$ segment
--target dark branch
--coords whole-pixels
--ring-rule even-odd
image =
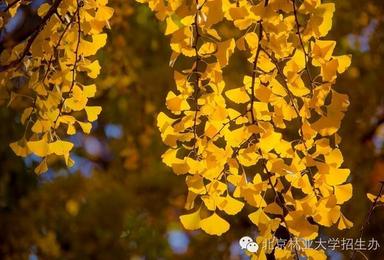
[[[32,31],[28,33],[30,33],[30,37],[24,49],[19,58],[16,59],[5,65],[0,66],[0,72],[3,72],[19,65],[25,57],[29,54],[31,46],[39,34],[44,28],[48,22],[50,18],[54,15],[62,0],[56,0],[52,5],[45,16],[41,19],[41,21],[35,30]],[[24,22],[25,23],[29,23],[28,19],[27,18]],[[2,43],[0,43],[2,48],[4,48]]]

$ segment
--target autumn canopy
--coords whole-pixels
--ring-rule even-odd
[[[0,68],[1,128],[0,225],[5,229],[0,240],[0,255],[7,259],[62,259],[129,259],[133,257],[196,259],[199,255],[204,258],[248,257],[255,259],[326,259],[343,255],[354,258],[380,255],[379,243],[384,241],[382,233],[368,231],[374,209],[384,202],[382,197],[383,163],[379,160],[384,139],[384,130],[380,130],[384,117],[382,81],[383,74],[368,66],[383,67],[380,58],[384,51],[382,46],[371,50],[376,41],[384,40],[382,3],[373,0],[366,3],[353,1],[289,0],[144,0],[131,1],[84,0],[10,0],[0,4]],[[366,233],[371,234],[366,249],[318,246],[319,239],[350,239],[363,242]],[[255,245],[238,245],[240,237],[250,236]],[[209,250],[201,252],[204,242]]]

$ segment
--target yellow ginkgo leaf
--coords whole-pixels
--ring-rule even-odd
[[[87,115],[88,121],[92,122],[96,120],[97,120],[99,114],[101,113],[102,109],[100,106],[86,106],[85,109]]]
[[[169,35],[173,33],[179,29],[180,28],[178,24],[177,24],[173,21],[172,16],[171,18],[170,16],[166,18],[166,26],[165,35]]]
[[[264,208],[264,212],[277,215],[282,215],[283,213],[283,211],[281,207],[275,202],[272,203],[267,205],[268,206]]]
[[[50,4],[47,3],[43,3],[38,9],[38,15],[41,17],[45,16],[50,8]]]
[[[329,165],[331,165],[335,167],[340,167],[343,161],[343,157],[341,152],[340,149],[334,149],[328,154],[324,156],[325,158],[325,162]]]
[[[48,171],[47,159],[45,157],[35,169],[34,172],[38,175],[39,175],[47,171]]]
[[[198,210],[190,214],[183,215],[179,217],[181,222],[185,229],[190,230],[195,230],[200,228],[200,220],[201,222],[200,213],[200,207]]]
[[[40,157],[43,157],[48,155],[49,153],[49,146],[45,137],[40,140],[36,141],[28,141],[27,144],[28,149],[35,154]]]
[[[77,122],[80,126],[85,134],[89,134],[92,128],[92,124],[88,122],[83,122],[77,121]]]
[[[312,47],[312,56],[313,60],[312,61],[313,65],[318,66],[319,66],[324,63],[324,62],[329,61],[332,56],[333,51],[336,45],[336,41],[322,40],[316,40],[314,45]]]
[[[181,111],[190,109],[190,107],[187,101],[180,95],[174,95],[176,94],[172,91],[169,91],[166,100],[166,105],[169,110],[176,114],[180,114]]]
[[[215,52],[217,48],[216,44],[213,42],[206,42],[202,44],[202,45],[199,49],[198,53],[202,56],[208,56],[214,53],[216,53]]]
[[[332,57],[338,61],[338,67],[337,69],[338,73],[343,73],[351,64],[351,56],[349,55],[341,55],[343,56],[338,56]]]
[[[228,40],[223,42],[217,43],[217,51],[216,56],[221,67],[222,66],[223,67],[227,65],[230,57],[234,52],[235,44],[235,40],[233,39],[228,39]]]
[[[338,204],[342,204],[347,201],[352,197],[352,184],[349,183],[349,184],[334,186],[334,193]]]
[[[105,46],[107,38],[107,34],[103,33],[102,34],[92,35],[92,42],[84,40],[83,39],[80,43],[79,50],[79,54],[83,55],[85,57],[91,56],[96,54],[98,50],[104,46]]]
[[[25,109],[22,114],[20,120],[22,124],[25,124],[26,120],[29,119],[33,110],[33,108],[31,107],[29,107]]]
[[[289,231],[294,235],[298,237],[300,237],[308,239],[314,239],[317,237],[318,233],[318,229],[319,229],[317,225],[314,225],[309,222],[304,214],[304,212],[298,211],[291,211],[286,217],[286,222],[288,226]]]
[[[86,98],[94,97],[96,93],[96,85],[94,84],[90,84],[92,85],[87,85],[83,86],[83,92],[84,96],[88,97]]]
[[[189,170],[189,166],[188,165],[184,160],[180,159],[176,159],[175,162],[172,163],[172,169],[176,175],[178,175],[187,174]]]
[[[90,78],[95,79],[100,73],[101,67],[97,59],[88,65],[84,67],[87,72],[87,74]]]
[[[329,173],[327,174],[325,174],[325,179],[327,184],[333,186],[343,184],[347,179],[350,173],[350,170],[348,169],[340,169],[332,167],[329,168]]]
[[[327,259],[327,255],[325,254],[324,250],[320,250],[312,248],[306,248],[305,250],[304,248],[304,253],[307,257],[308,260],[325,260]]]
[[[226,91],[225,94],[231,101],[238,104],[242,103],[246,103],[250,101],[250,98],[244,87],[239,87],[241,88],[237,88]]]
[[[367,193],[367,196],[370,201],[373,202],[376,200],[377,197],[378,196],[371,193]],[[377,201],[382,202],[384,203],[384,197],[382,194],[377,200]]]
[[[333,14],[335,10],[335,4],[333,3],[325,3],[318,6],[311,15],[311,16],[307,24],[306,30],[305,30],[304,34],[309,35],[313,35],[317,37],[318,38],[324,36],[328,33],[332,26],[332,20]]]
[[[206,192],[205,186],[203,181],[203,177],[199,176],[201,175],[195,174],[197,175],[187,176],[186,179],[186,183],[188,187],[188,190],[195,193],[196,194],[205,194]]]
[[[320,34],[319,35],[319,36],[323,36],[327,34],[331,28],[332,26],[332,20],[333,14],[335,10],[335,4],[333,3],[324,3],[326,4],[321,4],[316,10],[316,15],[319,15],[317,16],[322,17],[322,21],[319,25],[318,30]]]
[[[280,141],[282,137],[281,133],[273,132],[268,132],[266,133],[261,135],[260,141],[259,144],[260,149],[264,152],[268,152],[272,150]]]
[[[76,85],[72,88],[72,95],[71,97],[66,99],[64,105],[65,106],[70,108],[75,111],[79,111],[84,109],[87,103],[88,99],[84,94],[80,87]]]
[[[248,215],[249,219],[257,226],[266,225],[270,220],[270,219],[265,213],[262,208],[259,208],[258,210]]]
[[[200,222],[200,226],[202,230],[211,235],[215,235],[219,236],[224,233],[228,231],[230,226],[228,222],[217,214],[213,213],[212,215],[207,218],[201,220]]]
[[[195,19],[194,15],[191,15],[183,17],[180,21],[184,26],[189,26],[194,23],[194,19]]]
[[[259,41],[257,34],[254,32],[250,32],[248,33],[244,36],[244,37],[247,44],[249,48],[250,49],[252,50],[257,49]]]
[[[244,203],[228,195],[225,197],[221,197],[221,200],[217,207],[221,210],[222,210],[229,215],[235,215],[241,211],[244,206]]]
[[[343,214],[340,214],[340,216],[338,224],[338,229],[342,230],[344,229],[351,228],[353,225],[353,223],[346,218]]]
[[[99,6],[95,16],[95,19],[101,21],[105,21],[109,20],[112,16],[114,12],[114,9],[110,7],[106,6]]]
[[[49,143],[49,153],[53,153],[57,155],[62,155],[69,154],[70,151],[73,147],[73,143],[65,141],[59,140],[56,141],[51,143]]]
[[[17,141],[9,144],[10,147],[17,156],[25,157],[27,156],[29,151],[28,150],[25,140],[26,139],[22,139],[22,140]]]

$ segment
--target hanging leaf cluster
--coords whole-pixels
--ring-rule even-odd
[[[158,115],[157,122],[163,142],[170,148],[162,155],[163,162],[171,168],[176,175],[184,175],[188,190],[185,208],[190,212],[180,217],[181,223],[189,230],[201,229],[211,235],[221,235],[230,229],[227,215],[236,215],[246,207],[249,212],[249,220],[257,227],[258,235],[256,242],[277,241],[276,232],[280,229],[287,230],[291,239],[314,239],[319,235],[319,226],[330,227],[335,225],[340,229],[350,228],[352,224],[342,213],[341,206],[352,197],[352,185],[347,183],[350,171],[342,167],[343,157],[339,148],[340,138],[337,132],[349,104],[348,97],[333,89],[337,76],[345,71],[352,61],[349,55],[338,56],[333,53],[337,42],[324,39],[332,27],[332,19],[335,9],[334,3],[323,3],[319,0],[266,0],[260,1],[200,0],[186,1],[140,0],[148,5],[165,25],[165,35],[169,35],[171,52],[170,65],[174,67],[174,80],[177,88],[169,91],[166,100],[167,112],[162,112]],[[326,259],[324,250],[270,247],[259,250],[255,256],[265,259],[266,255],[273,253],[280,259],[289,259],[300,255],[315,259]],[[242,72],[242,84],[235,86],[227,83],[222,69],[231,64],[231,57],[237,52],[246,53],[248,68]],[[228,33],[228,28],[236,33]]]
[[[88,101],[96,95],[96,84],[87,84],[99,75],[101,67],[98,60],[94,58],[98,50],[106,44],[107,34],[103,32],[104,28],[109,26],[108,21],[113,16],[113,9],[107,6],[107,0],[57,0],[40,4],[37,9],[33,2],[29,6],[15,0],[16,5],[8,7],[9,20],[2,29],[4,35],[13,23],[26,30],[29,23],[36,27],[27,40],[12,46],[15,40],[11,38],[3,43],[5,47],[0,56],[1,63],[0,76],[1,85],[6,86],[10,97],[10,105],[21,101],[25,105],[20,120],[25,128],[25,134],[19,139],[9,145],[17,155],[24,157],[33,154],[43,159],[34,171],[38,174],[45,172],[48,168],[49,162],[61,157],[69,167],[74,163],[69,156],[74,144],[64,139],[81,131],[86,134],[90,133],[92,126],[92,122],[96,120],[101,111],[101,107],[90,105]],[[27,8],[30,12],[24,23],[20,17]]]

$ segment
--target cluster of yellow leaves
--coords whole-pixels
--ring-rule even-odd
[[[209,234],[220,235],[231,228],[224,216],[238,214],[246,204],[250,210],[249,219],[259,230],[257,242],[272,239],[279,226],[287,229],[292,237],[315,239],[318,235],[319,225],[327,227],[335,225],[340,229],[350,228],[353,224],[341,213],[341,206],[352,196],[352,186],[347,182],[350,170],[342,168],[343,157],[338,146],[340,139],[337,131],[349,103],[347,96],[337,92],[332,88],[338,75],[346,70],[351,61],[350,56],[334,56],[335,41],[321,39],[331,30],[334,3],[323,3],[319,0],[262,0],[258,1],[198,0],[189,2],[170,0],[138,0],[148,4],[158,18],[166,23],[165,35],[170,35],[172,54],[170,64],[175,67],[174,77],[177,89],[168,93],[166,104],[170,113],[159,113],[158,124],[164,143],[170,147],[163,155],[163,162],[172,168],[176,175],[186,175],[188,194],[185,208],[192,212],[179,217],[185,228],[190,230],[201,229]],[[223,68],[228,65],[231,55],[238,50],[247,53],[249,70],[244,71],[243,84],[237,87],[227,86],[223,78]],[[275,256],[291,258],[296,254],[304,255],[312,259],[325,259],[325,251],[303,250],[292,252],[288,248],[275,250]],[[230,37],[222,28],[226,26],[237,32]],[[256,254],[261,259],[265,259],[267,253],[264,249]]]
[[[96,120],[101,111],[101,107],[88,105],[88,100],[96,95],[96,84],[87,85],[79,81],[87,82],[97,77],[100,72],[99,62],[92,57],[106,44],[107,35],[102,31],[108,25],[108,21],[113,14],[113,9],[107,6],[108,0],[56,0],[51,4],[45,3],[38,9],[38,13],[43,19],[57,3],[57,12],[48,19],[42,30],[37,36],[30,48],[31,56],[24,59],[22,64],[26,72],[22,74],[20,69],[3,72],[0,77],[2,86],[21,75],[27,80],[27,94],[31,100],[30,105],[25,108],[21,116],[21,123],[25,125],[25,134],[21,139],[9,145],[17,155],[25,157],[32,153],[42,158],[41,162],[34,171],[39,174],[47,170],[47,162],[57,156],[63,157],[67,166],[73,165],[70,155],[73,144],[67,141],[62,141],[60,136],[73,135],[80,129],[86,134],[90,133],[92,126],[91,122]],[[9,51],[5,51],[1,56],[1,64],[6,64],[17,58],[26,46],[25,41]],[[20,93],[12,92],[11,97],[16,100]],[[11,15],[15,13],[18,5],[10,10]]]

